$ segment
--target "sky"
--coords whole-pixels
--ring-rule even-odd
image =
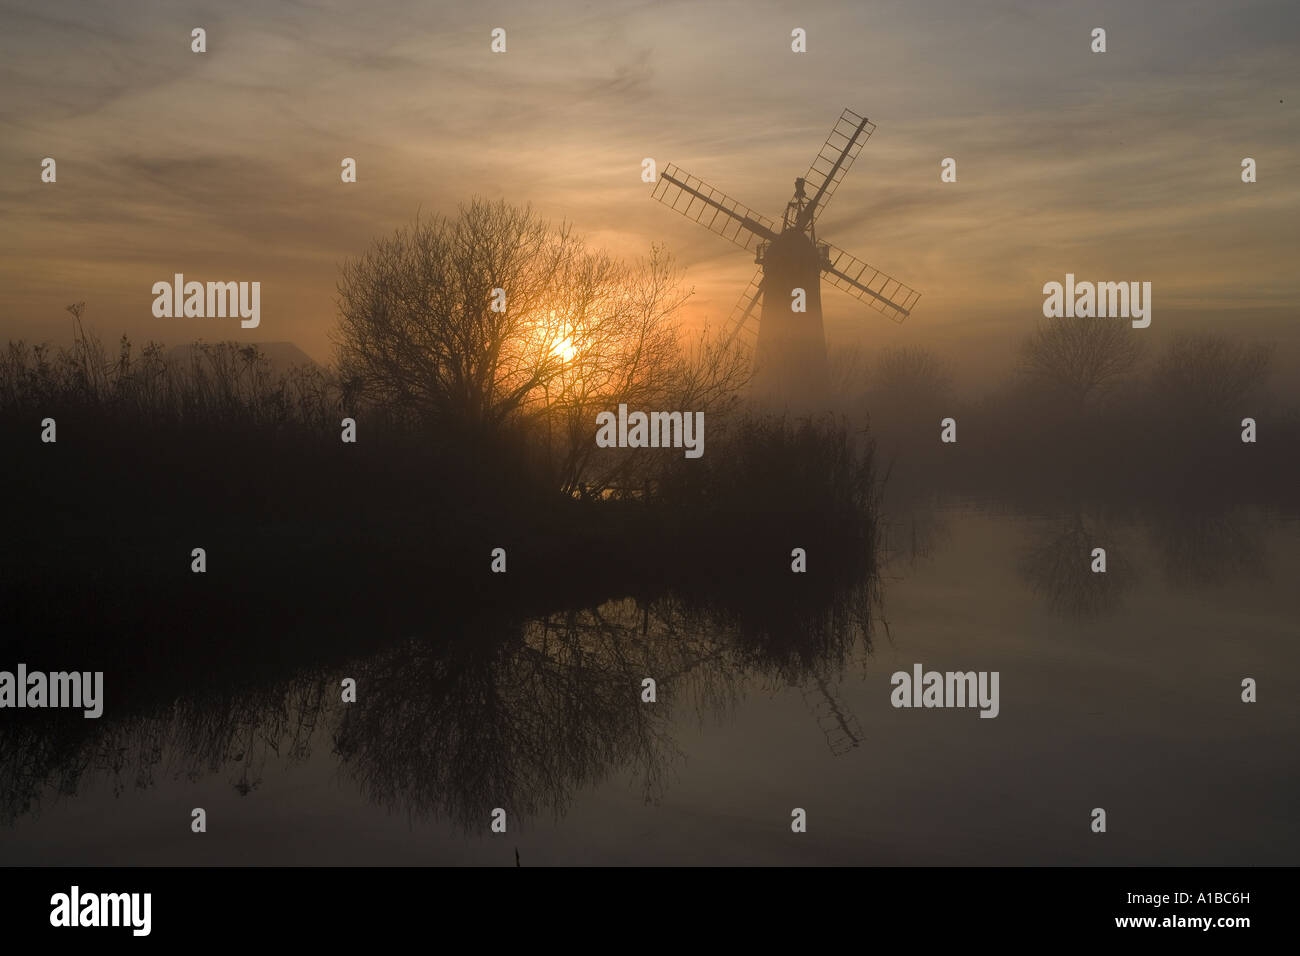
[[[695,291],[685,315],[690,323],[723,322],[755,270],[751,255],[651,200],[641,161],[672,162],[738,200],[776,219],[845,106],[870,118],[877,128],[817,225],[819,236],[922,291],[908,321],[898,326],[833,288],[822,289],[831,346],[924,346],[956,360],[963,380],[997,380],[1013,363],[1017,342],[1042,318],[1043,284],[1073,272],[1080,280],[1152,282],[1152,340],[1193,328],[1276,342],[1281,373],[1300,373],[1300,269],[1300,5],[1288,0],[1093,2],[763,2],[581,2],[193,2],[0,0],[0,340],[70,341],[69,302],[86,301],[86,324],[104,339],[292,341],[320,362],[331,359],[339,266],[418,215],[449,214],[473,196],[523,203],[585,235],[590,243],[631,259],[664,242]],[[261,282],[261,326],[252,330],[226,319],[154,318],[152,284],[180,272],[188,279]],[[340,182],[342,158],[356,158],[358,182]],[[40,182],[42,158],[56,158],[57,183]],[[1242,157],[1257,160],[1258,182],[1241,182]],[[192,28],[207,30],[207,53],[190,51]],[[940,161],[956,159],[957,182],[940,182]],[[506,29],[507,52],[491,53],[491,30]],[[791,52],[791,30],[806,30],[807,53]],[[1090,51],[1095,27],[1106,29],[1106,53]]]

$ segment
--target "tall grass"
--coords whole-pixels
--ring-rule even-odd
[[[45,417],[68,413],[149,426],[161,422],[248,427],[320,427],[336,421],[346,392],[333,375],[315,366],[302,366],[274,375],[267,358],[255,345],[241,346],[234,343],[197,343],[189,352],[187,361],[167,361],[163,346],[150,342],[137,351],[124,335],[113,357],[93,334],[82,332],[68,349],[10,341],[0,355],[0,413],[7,422],[35,414]]]

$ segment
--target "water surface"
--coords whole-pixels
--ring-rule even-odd
[[[0,860],[8,864],[516,864],[667,864],[1293,864],[1300,859],[1294,809],[1300,802],[1300,674],[1294,582],[1300,574],[1300,524],[1253,509],[1116,516],[1079,506],[1026,515],[970,503],[897,512],[890,519],[880,579],[796,625],[776,617],[770,630],[735,613],[663,596],[646,602],[627,598],[519,621],[488,615],[448,640],[434,619],[423,633],[393,634],[345,666],[305,664],[291,680],[196,687],[156,713],[101,720],[89,731],[63,720],[11,726],[4,739],[10,773],[0,829]],[[1000,715],[981,720],[976,709],[893,709],[889,675],[919,662],[927,669],[1000,672]],[[1087,570],[1092,546],[1109,550],[1105,576]],[[360,701],[340,703],[341,678],[357,678]],[[189,832],[193,807],[207,810],[208,833]],[[1258,680],[1258,704],[1240,701],[1244,677]],[[507,810],[507,833],[488,832],[495,807]],[[641,679],[658,681],[658,702],[641,702]],[[1107,833],[1089,830],[1094,807],[1108,811]],[[791,810],[806,809],[808,832],[791,833]]]

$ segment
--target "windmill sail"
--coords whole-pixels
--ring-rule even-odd
[[[777,232],[774,221],[734,200],[695,177],[685,173],[673,164],[669,164],[660,174],[652,193],[654,198],[699,224],[748,250],[753,250],[759,242],[776,238]]]
[[[823,270],[829,282],[852,295],[896,322],[902,322],[908,315],[920,297],[920,293],[877,269],[832,245],[824,244],[828,252],[828,264],[823,265]]]
[[[806,223],[815,223],[862,149],[866,141],[876,127],[865,118],[846,108],[829,135],[818,155],[805,176],[805,191],[811,198],[805,214]]]
[[[752,350],[756,343],[759,305],[762,295],[762,281],[763,273],[760,267],[755,273],[749,284],[733,309],[726,325],[727,338],[724,345],[729,346],[736,341]]]
[[[831,687],[825,677],[814,676],[815,688],[805,686],[800,690],[806,704],[813,713],[819,727],[824,734],[831,753],[836,756],[841,756],[860,745],[864,736],[857,718],[848,708]]]

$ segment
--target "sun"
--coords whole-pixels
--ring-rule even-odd
[[[584,331],[582,327],[570,321],[561,309],[552,307],[542,310],[530,336],[534,347],[539,355],[544,356],[548,361],[567,367],[575,364],[583,350],[583,341]]]
[[[570,336],[564,336],[556,341],[552,347],[551,354],[557,357],[563,362],[568,363],[572,361],[577,354],[578,349]]]

